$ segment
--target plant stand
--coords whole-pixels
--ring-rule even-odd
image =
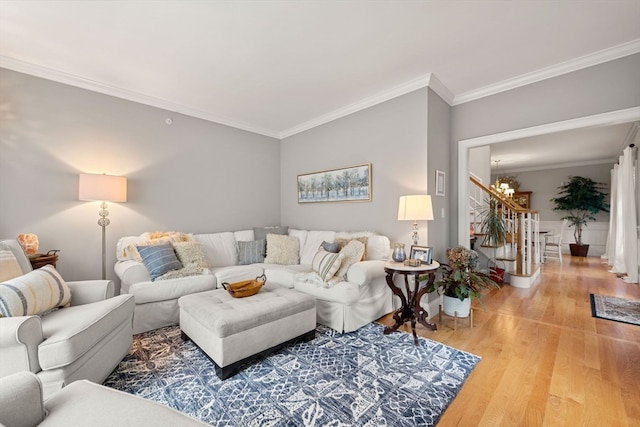
[[[439,308],[438,321],[441,325],[442,323],[442,316],[453,317],[454,321],[454,331],[457,330],[457,321],[459,317],[457,316],[457,312],[454,312],[454,316],[451,316],[445,313],[444,313],[443,309],[442,304],[439,304]],[[471,307],[469,314],[470,315],[465,318],[469,320],[468,321],[469,328],[473,328],[473,313],[474,309],[475,308]],[[459,318],[462,319],[464,318]]]

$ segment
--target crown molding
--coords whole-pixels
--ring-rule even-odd
[[[490,85],[456,95],[450,105],[454,106],[479,99],[499,93],[572,72],[614,60],[640,52],[640,39],[636,39],[610,48],[605,49],[567,61],[547,67]]]
[[[0,55],[0,68],[4,68],[30,75],[88,90],[158,108],[172,112],[201,119],[258,134],[278,139],[280,134],[276,131],[255,126],[245,123],[215,115],[193,108],[169,101],[88,79],[82,77]]]
[[[363,99],[355,103],[345,106],[323,115],[281,132],[280,138],[283,139],[346,116],[384,102],[397,97],[428,86],[436,80],[432,73],[428,73],[417,78],[402,84]],[[438,90],[449,90],[440,83]]]

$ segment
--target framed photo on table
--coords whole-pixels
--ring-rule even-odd
[[[420,260],[422,264],[426,264],[430,265],[432,262],[432,248],[424,246],[412,245],[410,252],[410,259]]]

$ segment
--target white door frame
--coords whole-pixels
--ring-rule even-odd
[[[536,126],[458,141],[458,244],[468,248],[470,243],[468,238],[469,222],[469,215],[464,214],[469,210],[469,196],[468,192],[469,184],[469,150],[473,148],[523,138],[582,128],[605,126],[632,122],[640,120],[640,106],[626,109],[573,119]]]

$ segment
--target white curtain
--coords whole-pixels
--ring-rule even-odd
[[[624,281],[631,283],[638,283],[639,267],[637,205],[638,189],[636,185],[636,150],[628,146],[620,157],[619,165],[615,165],[612,171],[611,200],[609,235],[605,254],[612,272],[626,274]]]

